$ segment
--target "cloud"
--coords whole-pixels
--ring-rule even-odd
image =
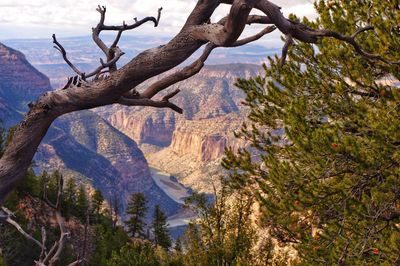
[[[43,37],[48,37],[54,32],[61,36],[90,34],[90,29],[98,23],[99,15],[95,10],[96,6],[93,1],[71,0],[13,0],[12,2],[7,0],[0,0],[0,7],[2,14],[0,18],[0,39],[20,37],[20,38]],[[107,11],[106,24],[121,24],[124,19],[127,23],[132,22],[134,17],[141,18],[148,16],[155,16],[159,7],[163,7],[162,19],[159,27],[155,28],[150,24],[136,30],[133,34],[141,34],[172,35],[177,33],[184,23],[187,17],[197,2],[196,0],[100,0],[98,3],[107,7]],[[292,12],[302,16],[313,16],[313,8],[311,0],[276,0],[273,2],[282,7],[282,12],[288,14]],[[214,14],[213,19],[217,20],[226,15],[229,11],[229,5],[221,5]],[[10,27],[14,27],[16,31],[5,30]],[[247,31],[249,35],[258,29]],[[1,3],[1,1],[7,1],[7,3]],[[30,30],[22,30],[25,28]]]

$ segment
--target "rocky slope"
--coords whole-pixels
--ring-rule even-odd
[[[64,116],[57,120],[50,129],[38,151],[34,160],[38,171],[45,170],[51,171],[62,170],[66,177],[75,178],[81,182],[88,183],[101,190],[107,199],[117,196],[122,208],[124,209],[131,194],[135,192],[143,192],[150,200],[150,209],[159,203],[168,215],[174,214],[180,206],[172,200],[161,190],[157,186],[151,177],[147,162],[143,154],[138,148],[135,142],[113,127],[107,122],[96,114],[90,111],[84,111]],[[34,100],[43,93],[51,89],[49,79],[32,67],[21,53],[5,46],[0,43],[0,114],[6,127],[16,123],[27,110],[27,103]]]
[[[169,214],[174,214],[179,206],[160,190],[153,180],[146,160],[135,142],[114,128],[106,121],[91,111],[84,111],[70,114],[56,121],[54,125],[50,130],[38,151],[35,160],[41,169],[51,171],[59,168],[67,178],[72,177],[86,183],[88,181],[95,187],[101,189],[106,199],[113,199],[116,195],[123,211],[132,193],[141,192],[145,194],[149,200],[149,204],[151,211],[157,203]]]
[[[30,65],[23,54],[0,43],[0,119],[6,126],[10,126],[16,123],[21,118],[21,114],[27,107],[26,105],[32,100],[51,89],[49,79]]]
[[[73,73],[63,60],[58,51],[54,49],[50,35],[47,39],[25,39],[5,40],[5,44],[23,52],[34,66],[49,77],[54,88],[60,88],[65,84],[67,76],[73,75]],[[250,63],[259,65],[268,56],[280,53],[281,47],[273,48],[267,46],[254,44],[247,44],[249,45],[228,49],[222,48],[214,50],[207,60],[207,64],[215,64]],[[92,70],[99,66],[99,57],[105,56],[94,43],[90,35],[77,37],[59,38],[59,40],[66,49],[70,60],[84,72]],[[171,37],[156,36],[122,35],[119,46],[125,54],[119,61],[119,65],[122,66],[139,53],[147,49],[156,47],[162,45],[171,40]],[[111,35],[105,34],[101,36],[106,43],[113,42],[115,36]],[[198,58],[201,54],[201,51],[197,51],[190,59]]]
[[[135,140],[144,152],[151,166],[158,168],[175,176],[185,185],[197,190],[208,191],[212,190],[211,181],[224,173],[220,164],[225,148],[229,146],[236,149],[244,144],[234,137],[233,132],[238,129],[244,120],[245,108],[240,104],[244,96],[234,85],[238,77],[247,78],[257,74],[261,67],[255,65],[241,64],[233,64],[229,65],[221,65],[207,66],[197,75],[187,80],[173,86],[170,90],[181,89],[181,93],[172,100],[184,109],[184,116],[165,109],[143,108],[127,108],[118,106],[98,109],[98,113],[105,118],[114,126]]]

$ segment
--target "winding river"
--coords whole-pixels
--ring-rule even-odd
[[[185,198],[191,196],[191,191],[187,188],[178,182],[173,176],[158,169],[150,166],[151,175],[157,186],[165,192],[171,199],[180,204],[184,204]],[[190,221],[192,219],[196,218],[192,212],[183,210],[177,214],[168,218],[167,222],[169,228],[177,227],[187,225]]]

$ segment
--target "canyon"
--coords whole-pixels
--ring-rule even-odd
[[[261,69],[260,59],[275,52],[274,50],[263,50],[255,46],[254,51],[259,56],[249,55],[240,51],[217,49],[215,54],[210,57],[210,63],[227,63],[229,64],[207,65],[195,76],[172,86],[167,91],[182,90],[172,101],[184,109],[185,114],[181,115],[167,109],[158,109],[147,107],[125,107],[116,105],[70,114],[57,120],[47,135],[35,158],[37,169],[44,170],[60,169],[66,177],[73,177],[101,189],[109,200],[117,193],[124,209],[131,193],[144,192],[151,201],[150,205],[160,204],[163,209],[174,222],[184,220],[191,215],[179,210],[185,195],[190,195],[191,190],[210,193],[225,171],[220,164],[226,147],[237,149],[246,145],[235,138],[234,132],[240,128],[246,117],[246,108],[241,103],[245,96],[235,85],[238,77],[249,78],[259,73]],[[38,69],[50,78],[51,85],[55,88],[62,87],[72,73],[63,62],[57,51],[51,49],[50,42],[43,40],[11,40],[6,42],[26,54],[26,58]],[[72,59],[80,68],[89,69],[96,66],[99,54],[85,37],[61,39],[69,50]],[[134,50],[125,45],[128,56],[133,55],[155,43],[140,41],[140,37]],[[149,85],[161,76],[149,80],[142,84],[140,89]],[[46,87],[41,93],[52,88],[46,78]],[[20,119],[26,105],[16,114]],[[154,171],[164,173],[159,180]],[[2,97],[0,97],[0,115],[2,108]],[[247,63],[233,63],[239,59]],[[33,96],[24,100],[34,100]],[[167,175],[173,175],[169,181]],[[176,192],[179,197],[173,198]],[[176,70],[171,70],[167,75]]]
[[[182,90],[174,99],[174,103],[183,108],[185,114],[179,115],[170,110],[141,107],[128,108],[115,105],[111,107],[104,107],[95,111],[115,127],[136,141],[144,153],[150,165],[174,176],[184,185],[198,191],[207,192],[212,191],[212,182],[218,183],[218,178],[225,172],[220,164],[226,147],[237,149],[246,144],[234,137],[234,132],[239,129],[245,120],[246,108],[241,103],[245,96],[235,85],[238,77],[249,78],[259,73],[261,66],[250,64],[231,64],[227,65],[207,65],[197,75],[170,87],[170,91],[177,89]],[[155,79],[151,79],[140,86],[145,87],[152,83]]]

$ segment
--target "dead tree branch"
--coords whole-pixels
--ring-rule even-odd
[[[292,37],[289,33],[286,37],[286,40],[284,45],[282,49],[282,52],[280,65],[283,66],[285,63],[288,51],[291,45],[293,45],[294,42]]]
[[[121,98],[116,102],[122,105],[131,106],[149,106],[159,108],[169,108],[181,114],[183,113],[183,109],[172,103],[169,100],[181,91],[179,90],[173,91],[175,92],[170,93],[165,96],[159,101],[155,101],[148,98],[144,98],[132,99],[121,96]]]
[[[35,263],[38,266],[54,266],[59,260],[62,251],[64,247],[66,237],[70,234],[66,230],[64,218],[61,213],[61,207],[63,191],[63,178],[64,177],[60,176],[58,183],[57,197],[56,204],[51,203],[47,198],[46,194],[46,190],[44,190],[44,195],[45,201],[48,206],[55,211],[56,220],[59,226],[60,231],[60,235],[59,240],[54,243],[51,249],[47,252],[46,242],[47,240],[47,236],[44,227],[41,228],[42,236],[41,241],[37,240],[25,231],[12,217],[16,217],[11,211],[4,207],[0,208],[3,210],[0,213],[0,221],[3,221],[11,225],[15,228],[26,238],[34,243],[41,248],[41,252],[39,258]],[[78,265],[81,261],[79,259],[68,265],[70,266],[74,265]]]
[[[318,37],[331,37],[338,40],[342,41],[352,46],[356,52],[357,53],[363,57],[369,59],[369,60],[380,61],[387,64],[400,64],[400,60],[396,61],[392,61],[385,58],[380,55],[376,54],[374,54],[364,51],[358,43],[357,44],[356,38],[359,34],[364,32],[374,30],[374,27],[370,26],[366,26],[357,30],[357,31],[350,36],[343,35],[337,32],[332,31],[328,30],[318,30],[312,33],[310,33]]]
[[[368,59],[383,62],[387,64],[400,64],[400,60],[394,61],[389,60],[379,55],[369,53],[363,50],[356,40],[356,38],[360,33],[375,29],[371,26],[368,26],[358,29],[355,33],[350,36],[348,36],[329,30],[324,29],[320,30],[312,29],[305,25],[299,22],[290,20],[284,17],[280,10],[280,7],[268,1],[257,1],[255,7],[265,13],[271,21],[281,32],[290,37],[286,45],[290,46],[290,38],[293,38],[303,42],[312,43],[316,43],[320,38],[329,37],[345,42],[352,46],[359,55]],[[282,58],[282,64],[285,61],[287,50],[284,50],[286,54]],[[229,3],[234,1],[222,1],[225,3]]]
[[[15,217],[14,213],[9,210],[5,207],[1,207],[2,211],[1,213],[0,211],[0,221],[3,221],[11,225],[20,233],[27,239],[31,241],[41,248],[42,251],[46,249],[44,245],[39,241],[34,238],[23,229],[13,218],[14,217]]]
[[[82,76],[83,76],[83,73],[68,59],[66,51],[62,45],[57,41],[56,36],[55,34],[52,35],[53,41],[54,45],[55,44],[54,48],[60,52],[64,60],[77,75]]]
[[[139,97],[151,98],[158,93],[163,90],[174,84],[187,79],[193,76],[199,72],[203,67],[205,62],[211,53],[213,49],[217,48],[218,46],[209,42],[205,48],[202,55],[198,59],[188,66],[156,82],[146,89]],[[257,34],[237,41],[232,44],[231,43],[231,47],[236,47],[241,46],[259,39],[265,35],[275,30],[275,26],[270,26],[265,28]],[[135,97],[138,97],[138,94],[135,89],[134,93]]]
[[[147,22],[153,22],[155,27],[157,27],[160,21],[162,8],[159,7],[157,17],[146,17],[140,20],[134,19],[135,22],[133,24],[127,25],[124,20],[121,26],[111,26],[105,25],[106,7],[99,5],[96,10],[100,13],[100,20],[96,27],[92,29],[92,39],[103,52],[106,56],[107,60],[106,67],[108,67],[110,72],[113,72],[117,70],[116,63],[123,54],[117,45],[124,31],[131,30],[139,27]],[[117,31],[117,35],[114,41],[109,48],[101,39],[99,34],[103,31]],[[100,73],[103,68],[100,67],[87,76],[94,76],[99,73]],[[101,66],[105,65],[102,61]]]

